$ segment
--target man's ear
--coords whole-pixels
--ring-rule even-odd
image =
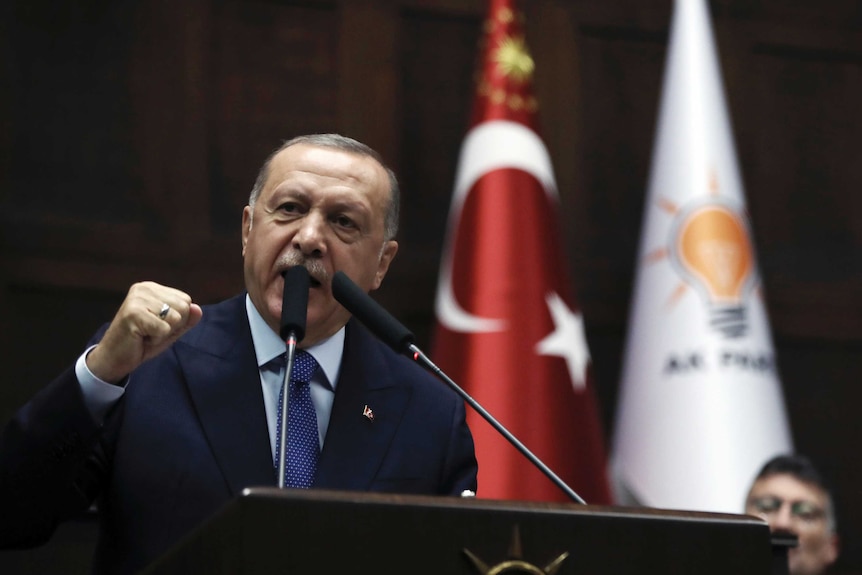
[[[828,550],[827,549],[828,556],[828,565],[833,564],[837,560],[840,550],[840,540],[839,536],[835,533],[830,535]]]
[[[245,256],[246,246],[253,221],[253,215],[252,208],[248,205],[243,209],[242,222],[242,231],[241,235],[242,239],[242,255]]]
[[[390,240],[385,242],[381,252],[375,277],[371,289],[372,290],[378,289],[382,283],[391,263],[395,256],[398,250],[398,243],[394,240]]]

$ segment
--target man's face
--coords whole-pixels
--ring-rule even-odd
[[[782,531],[791,533],[797,536],[799,540],[798,547],[789,549],[789,570],[791,575],[813,575],[821,573],[836,560],[838,553],[838,537],[830,528],[827,516],[828,496],[824,491],[815,485],[800,481],[791,475],[783,474],[774,474],[756,481],[750,490],[746,505],[746,513],[764,518],[769,524],[772,531]]]
[[[267,181],[253,208],[246,205],[243,212],[242,235],[245,281],[251,300],[273,330],[279,332],[284,282],[280,272],[299,263],[308,267],[311,277],[306,334],[301,346],[309,346],[335,333],[349,319],[349,313],[334,300],[331,290],[331,278],[336,271],[342,271],[364,290],[369,291],[379,287],[397,250],[397,241],[384,241],[384,216],[390,197],[388,177],[383,167],[373,159],[330,148],[298,143],[278,153],[271,162]]]

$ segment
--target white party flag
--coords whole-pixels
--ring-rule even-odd
[[[611,468],[618,501],[656,507],[740,513],[748,487],[759,468],[770,456],[793,449],[758,271],[709,17],[704,0],[675,0],[661,102],[648,190],[616,420]]]

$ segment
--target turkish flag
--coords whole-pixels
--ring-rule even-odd
[[[472,124],[463,142],[449,217],[447,238],[440,271],[436,304],[437,325],[433,356],[442,369],[457,382],[588,503],[610,503],[603,435],[590,380],[589,355],[582,322],[567,276],[558,218],[559,200],[549,155],[536,129],[536,103],[532,89],[533,61],[526,47],[521,19],[510,0],[493,0],[487,22]],[[472,411],[467,417],[475,440],[479,467],[479,497],[499,499],[567,501],[568,497],[483,419]]]

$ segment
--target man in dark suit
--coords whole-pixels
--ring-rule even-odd
[[[48,539],[58,523],[79,513],[97,499],[100,513],[100,535],[94,563],[94,572],[133,572],[147,565],[247,486],[276,484],[276,434],[283,367],[277,360],[286,350],[279,331],[285,268],[304,265],[311,275],[306,336],[299,345],[315,359],[309,387],[320,448],[310,486],[323,488],[454,495],[476,488],[476,462],[462,402],[442,384],[371,336],[333,299],[329,278],[341,270],[367,292],[379,287],[395,255],[399,196],[396,178],[372,149],[336,134],[298,137],[282,146],[264,164],[242,216],[242,245],[247,293],[203,309],[179,290],[147,281],[133,286],[111,323],[75,364],[14,415],[0,439],[0,544],[5,547],[36,545]]]

